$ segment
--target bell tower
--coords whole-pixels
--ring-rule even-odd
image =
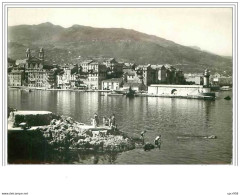
[[[44,49],[42,48],[40,48],[39,53],[39,59],[43,61],[44,61]]]
[[[31,50],[28,48],[27,47],[26,54],[26,58],[30,59],[31,57]]]

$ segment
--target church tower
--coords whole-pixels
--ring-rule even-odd
[[[31,57],[31,50],[28,48],[27,47],[26,54],[26,58],[30,59]]]
[[[44,61],[44,49],[42,48],[40,48],[39,53],[39,59],[43,61]]]

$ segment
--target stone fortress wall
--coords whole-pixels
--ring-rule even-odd
[[[177,95],[178,96],[186,96],[191,95],[195,96],[200,95],[203,93],[208,93],[210,92],[210,88],[205,88],[201,85],[150,85],[148,88],[148,94],[160,95],[173,96]]]

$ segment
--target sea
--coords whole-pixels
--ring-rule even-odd
[[[103,117],[109,117],[113,114],[115,114],[117,126],[121,131],[126,132],[129,136],[140,137],[140,133],[145,130],[145,142],[153,143],[156,136],[161,135],[162,138],[161,147],[148,151],[144,151],[142,146],[130,151],[119,153],[97,155],[93,154],[80,155],[75,152],[71,154],[68,160],[63,162],[53,159],[51,163],[84,164],[169,164],[232,164],[233,124],[233,101],[223,99],[229,95],[232,99],[232,91],[224,91],[216,92],[217,97],[215,101],[191,99],[163,98],[164,97],[142,97],[128,98],[125,96],[109,96],[103,92],[58,91],[36,90],[29,92],[18,89],[8,89],[7,106],[22,110],[43,110],[50,111],[56,114],[70,116],[75,120],[90,125],[91,119],[96,112],[100,118],[100,122]],[[215,136],[216,139],[209,139],[209,136]]]

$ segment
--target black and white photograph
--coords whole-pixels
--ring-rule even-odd
[[[195,8],[83,8],[47,8],[9,7],[7,11],[7,164],[232,164],[233,152],[233,63],[232,54],[233,24],[233,9],[227,7]]]
[[[1,143],[0,190],[1,195],[37,195],[96,194],[113,195],[133,194],[144,195],[148,194],[221,195],[239,195],[238,140],[238,6],[238,2],[60,2],[17,2],[2,2],[2,26],[1,53],[2,57],[1,74],[1,119],[2,130],[0,136]]]

